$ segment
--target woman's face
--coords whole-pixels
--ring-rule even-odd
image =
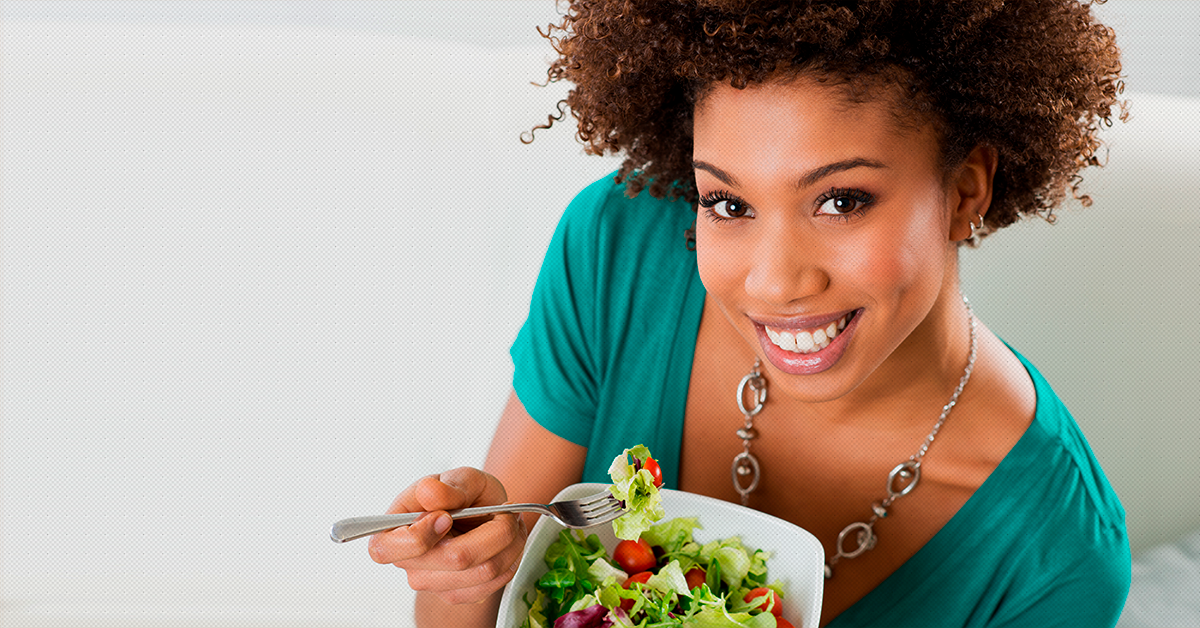
[[[765,363],[774,388],[804,401],[826,401],[844,396],[886,363],[898,374],[919,364],[922,343],[938,334],[917,332],[946,287],[955,288],[955,244],[949,239],[951,208],[957,197],[944,187],[936,137],[930,127],[900,128],[885,100],[854,105],[845,100],[839,90],[803,78],[787,83],[768,83],[741,90],[718,85],[699,102],[694,115],[694,166],[700,198],[696,227],[699,273],[711,299]]]

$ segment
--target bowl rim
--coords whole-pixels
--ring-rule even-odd
[[[810,532],[786,520],[730,502],[703,495],[672,489],[660,489],[666,500],[684,499],[702,508],[711,508],[717,511],[735,512],[740,517],[748,517],[772,528],[791,529],[795,534],[795,542],[790,541],[786,551],[797,556],[797,563],[812,562],[811,575],[798,581],[793,576],[787,584],[798,591],[802,590],[813,597],[800,600],[785,598],[785,604],[799,610],[802,626],[819,626],[824,581],[824,548]],[[533,561],[525,560],[535,552],[542,553],[564,527],[549,517],[541,517],[527,536],[524,554],[516,573],[504,589],[497,619],[497,628],[517,628],[506,624],[518,616],[512,612],[515,604],[524,604],[522,595],[527,591],[517,591],[517,583],[526,579],[528,571],[543,568],[540,555]],[[553,499],[574,499],[606,490],[610,485],[601,483],[576,483],[565,488]],[[770,547],[761,547],[752,540],[747,545],[778,555],[783,549]],[[704,528],[698,532],[703,539]],[[668,518],[672,518],[668,509]]]

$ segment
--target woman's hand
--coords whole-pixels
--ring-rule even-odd
[[[392,564],[405,570],[412,590],[431,592],[447,604],[464,604],[485,600],[504,587],[512,578],[522,555],[528,532],[521,517],[514,514],[494,515],[490,520],[481,518],[453,522],[445,511],[468,507],[498,505],[507,502],[505,487],[494,476],[477,469],[464,467],[420,479],[397,496],[387,513],[422,512],[430,513],[413,524],[375,535],[369,540],[368,549],[372,560],[381,564]]]

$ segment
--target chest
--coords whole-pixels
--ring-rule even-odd
[[[758,437],[751,441],[750,451],[760,464],[759,484],[750,497],[749,506],[795,523],[815,535],[829,557],[836,554],[838,533],[853,522],[869,522],[873,503],[886,497],[889,471],[918,450],[926,434],[922,431],[873,429],[870,423],[836,426],[808,421],[802,412],[790,412],[786,401],[769,397],[763,411],[752,420]],[[955,439],[939,437],[938,450],[925,458],[920,485],[889,507],[887,517],[873,524],[878,540],[875,548],[853,559],[839,561],[834,578],[826,581],[822,624],[828,621],[870,592],[923,547],[952,518],[994,468],[1001,455],[984,458],[957,455],[959,447],[944,443]],[[741,500],[734,487],[733,459],[745,449],[737,431],[745,425],[737,400],[738,384],[754,365],[754,354],[717,312],[706,307],[699,332],[686,407],[680,459],[680,489],[737,503]],[[851,536],[844,547],[848,552],[855,546]],[[937,419],[936,414],[929,417],[929,428]]]

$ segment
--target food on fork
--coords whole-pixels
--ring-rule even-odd
[[[624,451],[614,459],[609,469],[609,475],[613,482],[610,491],[617,500],[621,501],[627,512],[613,522],[614,532],[619,539],[636,540],[640,534],[654,523],[665,516],[659,491],[663,481],[660,465],[652,458],[647,446],[639,444]],[[631,464],[629,457],[634,458]]]

